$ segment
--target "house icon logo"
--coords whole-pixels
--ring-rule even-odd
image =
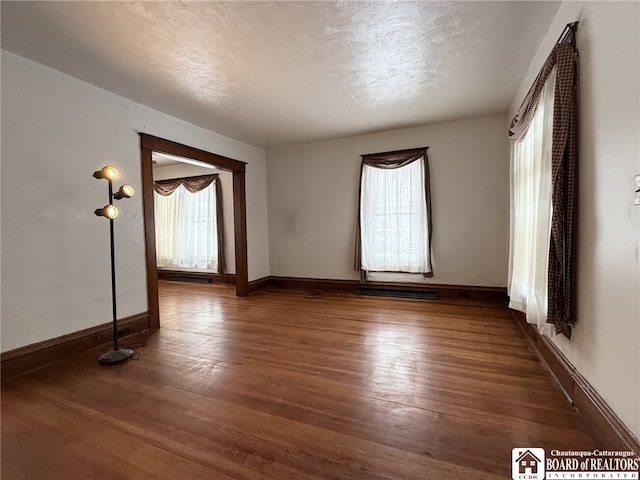
[[[514,448],[512,451],[512,476],[513,480],[544,480],[545,474],[545,451],[541,448]]]

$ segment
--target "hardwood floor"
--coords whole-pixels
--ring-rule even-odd
[[[511,449],[519,446],[579,450],[598,446],[528,347],[523,333],[509,318],[506,308],[480,304],[455,304],[352,296],[312,295],[297,291],[262,290],[246,298],[236,298],[233,286],[160,282],[161,327],[128,363],[102,368],[96,360],[105,347],[89,351],[9,380],[2,390],[2,479],[12,479],[356,479],[486,479],[511,477]],[[121,342],[129,345],[141,342],[139,336]]]

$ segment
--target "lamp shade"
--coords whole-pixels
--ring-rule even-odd
[[[122,199],[123,198],[131,198],[134,194],[134,188],[127,184],[120,186],[119,191],[114,194],[114,198],[118,200]]]
[[[117,169],[110,165],[106,165],[100,170],[94,172],[93,175],[96,179],[102,179],[111,180],[111,181],[116,179],[118,175]]]
[[[117,217],[119,212],[116,206],[108,204],[101,208],[94,210],[94,214],[98,216],[102,216],[112,220],[116,218]]]

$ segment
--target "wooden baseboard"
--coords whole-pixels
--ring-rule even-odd
[[[252,281],[248,283],[248,291],[249,293],[254,292],[260,289],[266,288],[272,286],[271,283],[271,278],[273,277],[263,277],[263,278],[255,280]]]
[[[429,284],[403,283],[373,282],[362,283],[357,280],[340,280],[271,276],[250,283],[250,287],[254,285],[255,289],[268,287],[283,288],[355,294],[359,288],[365,286],[373,289],[378,288],[388,290],[400,290],[433,291],[437,293],[439,299],[459,299],[489,302],[506,302],[508,298],[506,288],[496,287],[469,286],[455,285]]]
[[[525,314],[511,309],[513,319],[521,326],[543,363],[551,373],[562,391],[588,425],[597,440],[601,443],[600,447],[612,450],[619,450],[632,451],[640,457],[640,442],[630,431],[585,378],[569,362],[550,339],[540,334],[535,327],[527,322]]]
[[[271,276],[269,285],[276,288],[303,290],[310,290],[328,292],[355,293],[357,287],[360,282],[353,280],[338,280],[324,279],[302,278],[293,277]]]
[[[0,355],[0,365],[2,381],[14,376],[35,368],[112,341],[112,323],[110,322],[72,333],[5,352]],[[123,337],[149,329],[149,313],[145,312],[118,320],[119,337]]]
[[[221,275],[217,273],[198,272],[194,272],[175,270],[158,270],[158,279],[165,280],[172,280],[173,277],[177,277],[187,279],[193,279],[196,281],[203,281],[203,283],[216,283],[235,284],[235,274],[227,274]]]

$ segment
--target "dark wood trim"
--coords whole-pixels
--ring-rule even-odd
[[[237,296],[246,296],[248,292],[248,272],[247,249],[245,175],[246,163],[151,135],[139,132],[141,149],[143,204],[145,227],[148,302],[150,314],[150,328],[160,328],[157,285],[158,272],[156,262],[154,209],[153,194],[152,152],[154,151],[196,160],[233,172],[234,226],[236,271],[235,278]]]
[[[249,292],[248,285],[248,266],[247,243],[246,203],[245,180],[245,172],[233,171],[233,178],[234,208],[235,251],[236,255],[236,296],[243,297],[247,296]]]
[[[141,147],[154,151],[182,157],[197,160],[220,167],[220,168],[234,172],[240,172],[244,173],[246,169],[246,162],[242,162],[234,159],[195,148],[148,134],[143,133],[139,133],[141,140]]]
[[[508,299],[506,287],[467,286],[463,285],[452,285],[428,283],[424,284],[404,283],[374,282],[367,282],[363,285],[388,289],[392,289],[402,290],[406,289],[427,290],[435,291],[440,299],[455,300],[453,299],[506,303]]]
[[[288,289],[311,290],[334,292],[355,294],[357,287],[362,284],[356,280],[342,280],[322,279],[306,278],[271,276],[269,282],[269,286],[277,288]]]
[[[388,290],[400,290],[433,291],[438,294],[438,298],[450,300],[457,299],[490,302],[507,302],[506,288],[498,287],[469,286],[455,285],[431,284],[372,282],[361,283],[357,280],[341,280],[270,276],[251,283],[251,291],[268,287],[324,291],[354,294],[359,287],[378,288]]]
[[[264,278],[254,280],[248,283],[248,291],[249,293],[254,292],[261,289],[267,288],[272,286],[271,283],[271,277],[267,276],[269,277],[262,277]]]
[[[0,355],[0,366],[3,381],[9,378],[27,371],[101,345],[111,342],[113,338],[112,322],[109,322],[72,333],[5,352]],[[132,334],[149,330],[149,313],[145,312],[117,320],[118,322],[119,338],[128,336]]]
[[[526,322],[526,318],[524,313],[510,309],[513,318],[522,328],[524,332],[531,342],[536,352],[541,358],[544,364],[552,374],[556,382],[570,402],[573,385],[573,373],[575,369],[566,359],[563,355],[556,354],[557,348],[553,346],[549,339],[539,334],[536,328]]]
[[[141,161],[143,209],[146,265],[147,291],[149,318],[149,328],[156,329],[160,327],[159,313],[158,282],[156,255],[155,221],[154,210],[152,150],[141,146]]]
[[[582,375],[566,358],[550,339],[538,333],[537,329],[526,321],[525,313],[511,310],[513,319],[522,328],[545,367],[549,370],[561,390],[585,421],[601,444],[602,449],[633,451],[636,455],[640,456],[640,443],[637,439],[611,409],[598,393]]]
[[[170,276],[177,276],[189,278],[190,277],[196,279],[207,279],[211,283],[236,284],[235,274],[227,274],[221,275],[217,273],[198,272],[182,271],[178,270],[158,269],[158,280],[170,280]]]

